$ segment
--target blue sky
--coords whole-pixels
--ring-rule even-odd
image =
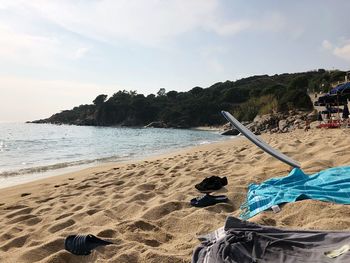
[[[306,71],[320,68],[350,70],[350,31],[348,19],[350,1],[342,0],[273,1],[193,0],[46,0],[0,0],[0,93],[2,99],[0,105],[0,122],[23,121],[47,117],[54,113],[82,104],[89,103],[100,93],[111,95],[119,90],[134,90],[144,94],[155,93],[160,89],[186,91],[195,86],[207,87],[219,81],[233,80],[257,74],[269,74]]]

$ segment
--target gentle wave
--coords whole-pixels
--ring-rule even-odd
[[[227,137],[221,136],[216,132],[169,129],[156,129],[101,127],[67,126],[27,124],[0,124],[0,176],[3,178],[13,177],[17,175],[44,173],[71,167],[83,166],[95,163],[114,162],[161,154],[174,150],[197,145],[206,144],[227,139]]]
[[[101,158],[89,160],[81,160],[77,161],[65,162],[55,164],[39,166],[32,167],[15,170],[0,172],[0,177],[6,177],[20,175],[31,174],[47,172],[53,170],[63,169],[64,168],[76,166],[81,166],[96,163],[102,163],[113,162],[122,161],[126,160],[130,158],[130,156],[122,156],[124,157],[116,156],[113,156],[109,157]]]

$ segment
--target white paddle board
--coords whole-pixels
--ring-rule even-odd
[[[300,168],[300,163],[294,160],[273,148],[265,142],[259,138],[243,125],[228,112],[224,111],[221,111],[222,115],[241,133],[246,137],[252,142],[263,150],[279,160],[293,167]]]

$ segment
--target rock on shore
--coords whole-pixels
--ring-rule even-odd
[[[271,133],[283,133],[290,132],[297,129],[301,129],[305,128],[306,120],[310,122],[317,120],[317,112],[307,112],[297,111],[299,112],[294,111],[290,111],[285,113],[276,113],[261,115],[257,115],[252,122],[247,122],[243,123],[247,128],[257,135],[268,132]],[[237,135],[238,131],[234,129],[225,131],[221,134],[225,135]]]

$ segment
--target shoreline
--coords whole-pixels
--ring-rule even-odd
[[[180,151],[184,149],[188,149],[202,145],[216,143],[223,141],[230,140],[232,137],[223,136],[222,139],[207,141],[191,145],[182,146],[180,145],[165,149],[159,149],[154,152],[146,154],[141,152],[135,155],[130,155],[127,157],[123,157],[113,156],[87,160],[73,161],[68,161],[61,163],[56,163],[38,166],[23,168],[19,168],[15,170],[8,170],[0,172],[0,189],[6,188],[12,186],[18,185],[23,183],[30,182],[64,174],[78,171],[97,166],[97,167],[105,165],[123,163],[131,161],[135,162],[155,156],[159,156],[170,153]],[[200,131],[216,132],[218,130],[198,129]]]
[[[52,177],[29,183],[1,189],[2,199],[0,203],[0,262],[71,262],[75,263],[82,262],[171,262],[178,263],[189,262],[194,248],[200,243],[196,237],[213,231],[223,226],[227,215],[238,217],[239,209],[246,197],[247,186],[251,183],[260,183],[270,178],[286,176],[291,168],[265,153],[243,137],[216,143],[198,146],[148,158],[90,168],[72,173]],[[268,144],[301,163],[303,171],[309,174],[328,168],[350,164],[350,130],[313,130],[306,132],[299,130],[290,133],[274,134],[263,134],[262,137]],[[350,230],[350,206],[312,200],[305,200],[283,205],[280,212],[265,211],[248,220],[260,224],[293,229]],[[206,177],[213,175],[228,178],[228,185],[217,193],[227,195],[229,202],[203,208],[190,207],[189,200],[200,195],[193,186]],[[64,238],[71,234],[92,234],[115,243],[107,247],[94,250],[92,254],[83,258],[75,256],[64,250]]]
[[[113,162],[94,162],[87,164],[80,165],[70,166],[63,168],[51,170],[43,172],[5,176],[2,179],[0,176],[0,192],[5,189],[27,184],[38,182],[38,184],[42,180],[63,176],[67,176],[71,175],[80,174],[84,172],[90,172],[101,169],[107,169],[110,167],[129,164],[130,163],[136,163],[146,161],[150,161],[161,158],[165,158],[173,155],[195,150],[204,146],[213,145],[224,143],[231,140],[239,139],[239,137],[227,136],[227,139],[221,141],[217,141],[208,143],[191,146],[187,146],[180,148],[175,149],[171,149],[166,152],[160,153],[156,153],[151,155],[145,156],[137,156],[133,158],[129,159],[124,159],[119,161]],[[12,182],[9,178],[14,179]]]

